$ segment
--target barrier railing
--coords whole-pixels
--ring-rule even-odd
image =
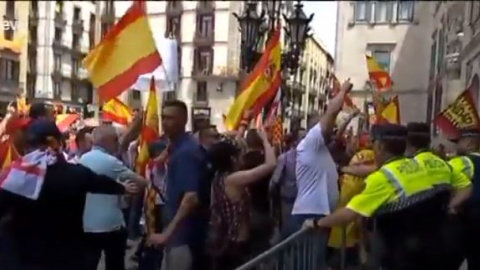
[[[314,236],[315,232],[314,230],[303,228],[268,250],[236,269],[237,270],[316,270],[318,262],[319,243]]]

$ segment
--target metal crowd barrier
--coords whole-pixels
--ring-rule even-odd
[[[319,241],[314,237],[315,230],[303,228],[292,235],[268,250],[236,269],[237,270],[317,270],[318,259]]]

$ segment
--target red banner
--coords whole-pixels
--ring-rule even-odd
[[[451,136],[458,137],[462,131],[471,130],[480,130],[480,121],[473,97],[470,89],[467,89],[452,103],[446,108],[435,118],[434,122],[436,126],[450,137]]]

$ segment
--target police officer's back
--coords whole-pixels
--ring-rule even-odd
[[[375,228],[383,242],[381,266],[387,269],[417,270],[424,269],[439,269],[435,263],[438,258],[436,250],[432,249],[440,239],[439,234],[432,225],[444,221],[449,195],[447,189],[439,188],[431,182],[426,180],[427,172],[419,163],[412,159],[403,156],[406,146],[407,129],[399,125],[386,124],[372,127],[372,134],[376,163],[380,168],[367,177],[365,189],[351,200],[346,207],[316,222],[318,226],[329,227],[350,222],[361,216],[374,218]]]

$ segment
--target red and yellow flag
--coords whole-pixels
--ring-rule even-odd
[[[393,83],[390,76],[388,72],[383,69],[373,57],[366,55],[366,57],[367,67],[370,79],[373,83],[376,91],[380,91],[381,92],[389,90],[392,87]]]
[[[272,100],[281,84],[281,56],[280,33],[280,25],[274,33],[272,37],[268,42],[265,50],[259,61],[254,68],[252,73],[249,74],[246,81],[242,84],[240,93],[235,100],[226,116],[225,123],[227,130],[233,130],[237,128],[245,111],[252,110],[253,114],[257,115],[270,100]]]
[[[443,110],[434,120],[435,125],[450,137],[455,138],[459,136],[464,131],[476,131],[480,130],[480,121],[473,97],[471,92],[469,88],[459,95],[456,100]]]
[[[57,114],[56,117],[56,122],[57,126],[61,132],[65,132],[69,130],[70,126],[74,123],[79,119],[80,119],[80,115],[75,113],[73,114]]]
[[[10,166],[13,161],[17,160],[20,156],[15,147],[10,139],[7,140],[2,142],[0,142],[0,159],[1,165],[0,170],[2,170]]]
[[[101,101],[107,101],[117,96],[126,90],[134,84],[140,75],[154,71],[162,62],[161,56],[157,50],[148,21],[145,1],[134,1],[132,5],[125,14],[109,31],[104,38],[87,56],[83,62],[84,67],[90,72],[90,79],[95,87],[98,88],[98,93]]]
[[[27,102],[25,97],[21,96],[23,97],[19,97],[16,99],[17,107],[17,112],[21,115],[28,115],[29,113],[30,106]]]
[[[159,127],[158,104],[155,83],[154,77],[152,77],[148,100],[147,102],[143,125],[140,137],[140,143],[139,141],[140,148],[136,163],[137,163],[137,171],[143,175],[145,174],[145,170],[150,158],[148,148],[148,144],[156,140],[159,136]]]
[[[383,108],[378,116],[377,121],[379,123],[381,123],[400,124],[400,113],[399,100],[398,95],[394,97],[393,97],[387,105],[383,107]]]
[[[133,117],[132,112],[129,107],[117,98],[113,98],[104,104],[102,108],[102,118],[103,120],[107,120],[123,125],[127,125],[128,123],[132,121]]]

